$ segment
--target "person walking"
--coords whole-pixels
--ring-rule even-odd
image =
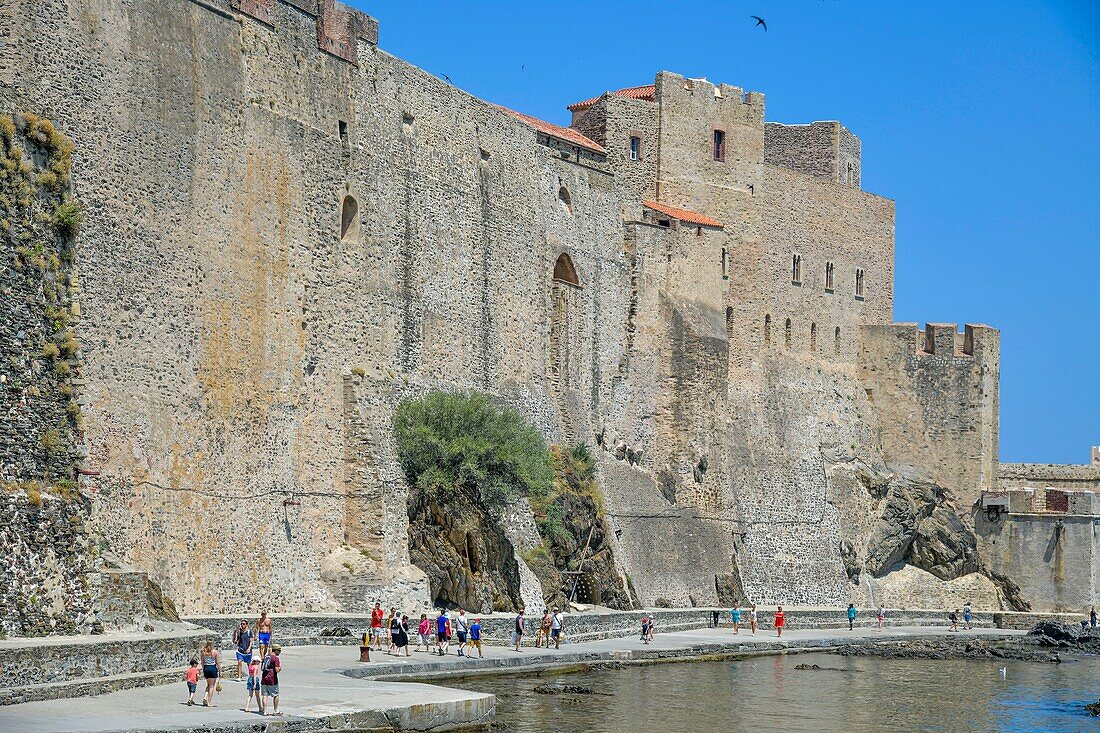
[[[513,634],[514,650],[517,652],[521,651],[522,638],[523,638],[525,627],[524,613],[525,609],[521,607],[514,620],[514,629]]]
[[[1090,627],[1095,628],[1097,627],[1097,612],[1094,606],[1090,608],[1089,619],[1089,623]]]
[[[252,645],[252,634],[247,621],[243,619],[240,622],[239,627],[234,630],[233,637],[233,642],[236,648],[237,672],[237,678],[238,682],[244,682],[244,667],[248,665],[251,661],[253,656]]]
[[[972,608],[971,604],[968,600],[964,605],[963,610],[963,618],[965,626],[968,630],[972,629]]]
[[[375,606],[371,613],[371,639],[375,642],[377,651],[381,651],[381,636],[384,614],[380,602],[376,602]]]
[[[279,675],[282,670],[280,655],[281,647],[277,644],[273,644],[269,655],[265,657],[261,674],[261,688],[262,698],[261,715],[267,715],[267,698],[272,698],[272,715],[278,716],[282,714],[279,710],[279,698],[280,694],[279,683]]]
[[[440,608],[436,623],[437,654],[442,657],[446,654],[448,646],[448,632],[449,620],[444,609]]]
[[[958,613],[958,609],[954,609],[949,615],[950,625],[949,631],[958,632],[958,620],[959,616]]]
[[[251,702],[255,698],[258,710],[262,712],[261,683],[261,667],[260,658],[254,654],[247,667],[248,676],[247,683],[248,696],[244,710],[248,713]]]
[[[465,657],[465,649],[467,641],[469,627],[467,618],[464,609],[460,607],[458,616],[455,621],[455,628],[458,639],[458,645],[457,654],[461,657]]]
[[[430,651],[430,641],[431,623],[426,614],[422,614],[417,629],[418,637],[419,637],[416,651],[420,651],[420,646],[423,645],[425,653]]]
[[[550,640],[551,618],[550,610],[546,609],[542,618],[534,640],[534,645],[536,649],[541,647],[544,643],[548,649]]]
[[[483,657],[481,639],[481,618],[475,618],[473,623],[470,627],[470,647],[477,650],[479,659]]]
[[[188,695],[187,706],[194,706],[194,696],[196,692],[198,680],[200,672],[198,659],[192,658],[190,661],[189,666],[185,673],[185,679],[188,690]]]
[[[220,686],[219,679],[221,675],[221,658],[220,651],[215,648],[213,640],[208,639],[203,647],[200,655],[204,679],[207,685],[202,698],[202,706],[209,707],[212,703],[213,694],[216,686]]]
[[[878,608],[876,614],[877,627],[880,631],[884,629],[885,620],[886,616],[886,610],[884,604],[880,603]]]
[[[739,634],[739,626],[741,618],[741,612],[739,608],[735,606],[730,611],[731,620],[733,628],[733,632],[735,635]]]
[[[782,636],[783,628],[785,624],[785,615],[782,606],[778,606],[774,618],[774,625],[776,629],[778,638]]]
[[[273,632],[273,621],[269,617],[267,612],[263,611],[256,624],[257,637],[259,644],[261,657],[265,657],[271,646]]]
[[[648,616],[643,616],[641,620],[641,632],[640,639],[643,643],[648,644],[649,642],[649,620]]]
[[[757,630],[758,614],[756,604],[752,604],[749,614],[750,625],[752,634],[755,635]]]
[[[646,636],[646,643],[649,644],[653,643],[654,639],[655,627],[655,617],[651,616],[648,623],[648,628]]]
[[[850,631],[854,630],[854,621],[856,617],[857,613],[856,609],[854,604],[850,603],[847,610],[847,618],[849,625],[849,629]]]
[[[395,639],[396,650],[399,657],[403,649],[406,657],[410,656],[409,645],[409,620],[407,615],[402,614],[398,622],[398,627]]]
[[[560,649],[560,644],[564,626],[564,617],[558,608],[554,608],[551,619],[550,632],[550,639],[552,639],[555,645],[555,649]],[[548,641],[547,648],[550,645]]]

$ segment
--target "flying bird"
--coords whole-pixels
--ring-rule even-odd
[[[441,74],[442,78],[453,85],[453,83],[448,75],[444,74]]]
[[[762,26],[766,33],[767,27],[766,23],[764,19],[758,16],[752,15],[751,18],[756,20],[757,22],[754,27],[758,26]]]

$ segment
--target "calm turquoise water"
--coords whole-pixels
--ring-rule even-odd
[[[602,733],[771,731],[827,733],[854,733],[888,731],[1082,731],[1100,733],[1100,719],[1088,715],[1081,705],[1100,699],[1100,659],[1092,658],[1056,665],[1016,662],[889,660],[811,654],[757,658],[733,662],[704,662],[590,671],[559,676],[469,679],[455,686],[498,695],[496,729],[523,733],[553,731],[563,733],[598,732]],[[611,697],[542,695],[531,692],[534,685],[553,680],[568,684],[581,684],[609,693]],[[794,669],[799,662],[837,669],[803,671]],[[1007,679],[1002,680],[998,669],[1007,666]]]

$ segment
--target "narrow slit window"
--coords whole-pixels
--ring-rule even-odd
[[[811,323],[810,334],[810,349],[811,353],[816,353],[817,347],[817,328],[816,323]]]
[[[629,159],[635,161],[640,159],[641,151],[641,138],[637,136],[630,136]]]
[[[729,279],[729,254],[727,248],[723,247],[721,255],[721,266],[723,279]]]
[[[827,262],[825,273],[825,288],[826,292],[834,292],[834,264],[831,262]]]
[[[785,346],[788,350],[791,349],[793,341],[792,330],[792,323],[789,317],[785,322],[785,332],[784,336],[785,342]]]
[[[792,284],[799,285],[802,283],[801,268],[802,262],[802,258],[800,254],[794,254],[792,260]]]
[[[834,353],[839,356],[841,352],[841,330],[838,325],[835,329],[834,338]]]
[[[770,314],[766,314],[764,321],[764,343],[766,346],[771,344],[771,327],[772,319]]]
[[[856,268],[855,277],[855,297],[862,300],[865,296],[864,281],[864,270]]]
[[[725,131],[716,128],[713,132],[713,159],[716,161],[725,161]]]

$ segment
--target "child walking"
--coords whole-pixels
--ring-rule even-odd
[[[254,654],[247,666],[248,677],[247,682],[248,697],[244,711],[249,713],[249,708],[253,698],[255,698],[258,711],[263,714],[263,701],[261,695],[261,681],[260,674],[261,666],[259,657]]]
[[[187,706],[194,706],[194,696],[196,692],[200,669],[199,671],[198,660],[192,657],[189,668],[185,671],[185,678],[188,690],[188,695]]]

